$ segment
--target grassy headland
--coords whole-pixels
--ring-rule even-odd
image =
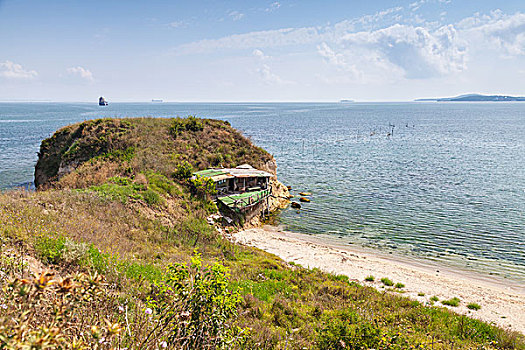
[[[206,218],[218,210],[204,193],[193,193],[187,183],[188,170],[220,165],[228,167],[245,163],[275,173],[275,162],[270,154],[254,145],[225,122],[215,120],[142,118],[138,119],[107,119],[84,122],[63,128],[42,143],[36,174],[38,192],[9,192],[0,195],[0,276],[3,282],[0,297],[0,348],[18,349],[22,343],[47,348],[106,349],[113,348],[144,349],[166,348],[321,349],[457,349],[525,349],[522,336],[436,306],[425,305],[393,293],[383,292],[350,281],[348,277],[302,268],[257,249],[233,244],[208,223]],[[33,279],[30,274],[38,271],[50,271]]]

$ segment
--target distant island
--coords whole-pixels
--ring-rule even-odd
[[[349,99],[342,99],[341,98],[340,103],[353,103],[356,101]]]
[[[444,98],[431,98],[417,99],[414,101],[421,102],[431,102],[429,101],[438,102],[459,102],[466,101],[464,102],[494,101],[525,101],[525,97],[521,97],[500,95],[492,95],[470,94],[460,95],[460,96]]]

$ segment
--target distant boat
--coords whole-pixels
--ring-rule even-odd
[[[356,101],[348,99],[343,99],[339,101],[341,102],[339,103],[353,103]]]
[[[99,106],[107,106],[108,104],[108,102],[103,98],[105,97],[100,97],[99,100]]]
[[[152,99],[151,102],[154,103],[161,103],[164,101],[161,99]]]

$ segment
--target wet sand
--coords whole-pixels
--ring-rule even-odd
[[[457,269],[399,256],[388,254],[353,246],[347,246],[326,238],[283,231],[274,226],[265,226],[260,228],[251,228],[234,234],[233,238],[239,243],[255,247],[276,255],[288,262],[293,262],[309,268],[318,268],[328,272],[347,275],[352,280],[358,281],[362,284],[373,286],[380,290],[385,288],[379,279],[387,277],[393,281],[405,284],[403,295],[429,304],[431,296],[437,296],[441,300],[457,297],[461,300],[459,307],[448,307],[453,311],[486,321],[525,334],[525,286],[520,284],[488,277],[469,271]],[[478,303],[482,308],[477,311],[469,310],[466,306],[470,303]],[[376,277],[374,282],[363,281],[369,275]],[[443,306],[439,301],[436,305]],[[424,292],[424,296],[417,295]]]

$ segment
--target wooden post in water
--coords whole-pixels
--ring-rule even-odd
[[[390,123],[389,122],[389,126],[391,129],[390,136],[394,137],[392,136],[394,136],[394,131],[395,125]]]

